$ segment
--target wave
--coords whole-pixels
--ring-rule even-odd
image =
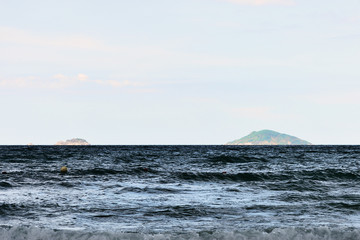
[[[262,182],[268,184],[267,188],[274,190],[288,190],[311,191],[324,189],[324,185],[319,183],[325,181],[342,181],[351,182],[360,180],[360,172],[352,170],[338,169],[291,170],[275,171],[240,171],[235,167],[232,169],[226,168],[208,169],[211,171],[200,171],[203,169],[190,169],[187,171],[167,171],[161,168],[145,167],[132,167],[114,169],[108,168],[70,169],[66,179],[56,170],[48,171],[26,171],[11,175],[9,181],[0,181],[0,189],[18,187],[19,185],[12,182],[28,183],[28,179],[34,178],[39,181],[30,182],[33,184],[46,182],[48,184],[59,184],[64,187],[75,187],[74,178],[80,183],[83,176],[96,176],[103,177],[107,176],[122,177],[129,177],[152,178],[159,177],[161,182],[166,183],[178,180],[193,181],[224,182],[222,181],[239,182]],[[280,180],[281,184],[278,184]]]
[[[313,181],[327,181],[334,180],[349,181],[360,180],[360,175],[358,172],[341,169],[326,169],[304,170],[271,171],[261,171],[237,172],[236,169],[228,171],[222,171],[220,168],[218,172],[208,171],[210,172],[198,171],[171,171],[167,172],[162,169],[157,169],[146,167],[136,167],[132,168],[113,169],[109,168],[97,168],[73,170],[67,174],[71,176],[111,176],[158,176],[165,180],[173,179],[176,178],[181,180],[194,181],[262,181],[272,182],[277,181],[288,181],[289,184],[293,183],[297,185],[301,184],[303,188],[310,183],[312,189],[317,184]],[[0,187],[12,187],[5,182],[0,183]],[[52,180],[49,175],[46,180]],[[59,181],[58,176],[54,180]],[[287,185],[286,187],[292,187]]]
[[[13,185],[7,182],[3,181],[1,182],[0,183],[0,188],[9,188],[13,187]]]
[[[117,193],[124,193],[128,192],[141,193],[160,194],[169,194],[178,193],[182,191],[179,189],[170,188],[154,187],[155,188],[150,187],[146,187],[142,188],[138,187],[124,187]]]
[[[259,173],[238,173],[234,174],[223,172],[178,172],[174,174],[174,175],[183,180],[205,181],[227,180],[234,181],[260,181],[264,180],[264,178],[263,174]]]
[[[339,169],[324,169],[322,170],[317,170],[283,171],[249,172],[243,172],[235,173],[231,171],[229,172],[223,171],[225,172],[176,172],[172,173],[172,176],[176,176],[180,179],[184,180],[205,181],[215,181],[219,180],[236,181],[291,181],[295,181],[296,184],[303,183],[305,180],[307,184],[310,183],[314,184],[314,181],[327,181],[334,180],[349,181],[360,180],[360,173]]]
[[[187,232],[159,233],[137,232],[123,232],[87,231],[83,229],[49,229],[25,226],[10,227],[4,226],[0,228],[0,235],[2,240],[18,240],[29,239],[46,240],[50,239],[55,240],[99,240],[116,240],[121,239],[144,240],[157,240],[174,239],[205,240],[209,239],[238,240],[305,240],[309,239],[314,240],[351,240],[360,239],[360,230],[356,228],[336,229],[327,227],[313,228],[297,228],[293,227],[287,228],[279,228],[260,230],[251,230],[221,231],[209,231]]]
[[[214,163],[242,163],[261,162],[268,162],[269,160],[265,158],[258,157],[252,156],[253,157],[245,156],[238,156],[224,155],[220,155],[218,156],[210,157],[209,160]]]
[[[12,212],[24,209],[25,207],[24,205],[3,203],[1,203],[0,206],[0,216],[4,216],[8,215],[9,212]]]
[[[74,170],[68,174],[72,175],[76,175],[80,176],[89,175],[100,175],[98,176],[105,175],[137,175],[147,173],[157,173],[157,171],[153,169],[146,167],[136,167],[132,168],[117,169],[107,168],[100,168],[84,169]]]

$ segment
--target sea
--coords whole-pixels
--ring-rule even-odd
[[[325,239],[329,240],[360,239],[360,146],[229,146],[225,145],[207,146],[175,146],[0,146],[0,239],[58,240],[69,239],[83,240],[146,239],[238,239],[242,240],[293,239]],[[59,171],[64,165],[68,168],[67,174]]]

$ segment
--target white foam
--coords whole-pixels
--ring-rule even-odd
[[[347,229],[333,229],[325,227],[321,228],[277,228],[270,231],[247,230],[237,231],[209,231],[195,232],[173,233],[135,233],[113,232],[99,232],[80,230],[56,230],[32,227],[17,226],[19,227],[0,227],[0,235],[2,240],[74,240],[118,240],[122,239],[141,240],[165,240],[169,239],[174,240],[186,239],[197,240],[213,239],[232,240],[302,240],[351,240],[360,239],[360,229],[349,228]]]

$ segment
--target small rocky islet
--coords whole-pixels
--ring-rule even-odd
[[[54,144],[56,145],[90,145],[90,143],[88,143],[85,139],[77,138],[72,138],[74,139],[70,139],[65,141],[58,141],[58,142]]]

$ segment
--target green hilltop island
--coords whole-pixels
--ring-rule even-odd
[[[229,142],[224,145],[311,145],[311,143],[307,141],[300,139],[296,137],[270,130],[262,130],[260,131],[254,131],[248,135],[240,139]]]
[[[69,140],[63,141],[59,141],[54,145],[90,145],[86,140],[79,138],[74,138]]]

